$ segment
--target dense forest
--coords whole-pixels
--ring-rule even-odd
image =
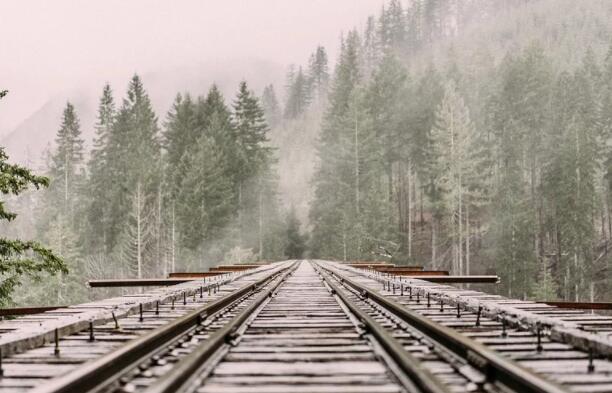
[[[87,278],[158,277],[175,270],[197,270],[221,261],[276,260],[303,256],[344,260],[385,260],[449,270],[455,274],[498,273],[502,279],[498,292],[518,298],[602,299],[609,291],[609,249],[612,233],[612,94],[611,3],[593,0],[584,8],[568,0],[461,1],[457,0],[390,0],[378,15],[370,17],[361,28],[342,33],[338,58],[332,63],[325,48],[318,45],[303,66],[290,66],[283,89],[269,85],[257,94],[243,81],[229,102],[214,85],[202,97],[181,92],[161,121],[153,110],[143,81],[135,74],[121,103],[107,84],[102,90],[91,151],[86,151],[77,109],[67,102],[44,172],[52,180],[47,191],[29,192],[8,200],[23,216],[21,223],[2,226],[2,233],[31,234],[62,257],[69,271],[42,280],[33,278],[37,291],[18,289],[13,298],[20,304],[56,304],[82,301],[90,295],[83,283]]]
[[[503,278],[498,291],[516,297],[583,299],[604,297],[608,290],[608,251],[612,228],[610,211],[612,112],[612,56],[610,34],[605,22],[611,11],[609,3],[592,1],[578,5],[560,1],[415,1],[407,5],[395,0],[389,2],[378,16],[369,18],[364,28],[345,33],[323,110],[318,110],[321,120],[316,150],[317,162],[313,175],[314,193],[308,216],[311,229],[310,251],[312,256],[341,259],[385,259],[446,269],[456,274],[495,272]],[[304,107],[312,98],[313,88],[305,88],[301,98],[293,98],[302,85],[300,69],[292,74],[285,117],[294,117],[294,107]]]

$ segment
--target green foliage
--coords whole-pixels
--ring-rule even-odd
[[[24,241],[16,239],[9,239],[2,237],[0,241],[0,273],[2,280],[0,287],[0,304],[5,305],[10,302],[12,293],[19,284],[23,276],[37,278],[44,274],[67,273],[67,267],[61,259],[48,248],[35,241]],[[0,148],[0,192],[5,196],[10,194],[17,195],[32,187],[38,189],[49,185],[48,178],[35,175],[28,169],[22,166],[8,163],[8,157],[2,148]],[[7,210],[4,203],[0,201],[0,220],[9,222],[15,219],[18,215]],[[0,98],[6,95],[6,91],[0,91]]]

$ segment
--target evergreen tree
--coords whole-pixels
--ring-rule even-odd
[[[37,242],[0,237],[0,274],[2,278],[0,285],[0,304],[5,306],[10,303],[12,294],[16,287],[19,286],[23,277],[40,278],[43,273],[55,274],[68,272],[66,265],[54,252]],[[0,148],[0,192],[4,195],[18,195],[31,187],[38,189],[49,185],[48,178],[33,174],[29,169],[22,166],[8,163],[8,157],[2,148]],[[8,223],[16,218],[17,214],[6,210],[4,202],[0,202],[0,219]],[[0,100],[7,94],[7,90],[0,90]]]
[[[288,91],[288,96],[285,104],[284,119],[294,119],[303,114],[307,108],[311,100],[311,92],[308,79],[304,74],[301,67],[298,68],[297,74],[293,77],[292,82],[289,86]]]
[[[300,231],[300,223],[296,215],[295,209],[292,207],[287,216],[287,227],[286,231],[287,243],[284,252],[287,258],[292,259],[301,259],[304,253],[306,244],[304,237]]]
[[[74,211],[77,194],[77,190],[81,185],[80,183],[81,167],[83,159],[83,141],[81,138],[81,133],[79,121],[73,105],[68,102],[63,113],[62,123],[56,137],[56,148],[51,157],[52,161],[50,171],[50,175],[53,180],[53,186],[50,191],[57,193],[57,206],[61,208],[65,216],[71,217]],[[68,219],[72,223],[72,218]]]
[[[334,78],[329,96],[329,107],[324,119],[318,149],[319,163],[314,176],[315,194],[310,216],[313,227],[310,247],[315,257],[333,257],[346,259],[351,256],[349,252],[360,253],[358,244],[362,233],[353,231],[356,227],[349,220],[355,217],[360,204],[359,192],[362,186],[358,184],[359,168],[355,169],[355,160],[359,161],[357,152],[360,145],[359,138],[359,130],[364,131],[364,127],[354,127],[361,122],[355,115],[362,115],[359,106],[361,101],[355,93],[360,81],[358,49],[360,45],[359,37],[356,32],[351,32],[346,39],[342,41],[340,59],[336,67]],[[357,130],[357,143],[355,143],[355,130]]]
[[[97,120],[95,127],[95,135],[88,167],[89,176],[86,188],[88,202],[85,214],[87,222],[82,235],[82,242],[87,248],[107,253],[111,251],[108,241],[109,212],[112,208],[109,204],[108,189],[112,186],[107,171],[111,165],[108,159],[108,153],[109,139],[115,119],[116,112],[113,95],[110,85],[105,84],[99,104]]]
[[[182,241],[185,247],[195,249],[203,245],[206,241],[220,236],[222,230],[228,222],[232,206],[232,186],[231,179],[225,176],[226,159],[216,145],[211,135],[214,132],[209,130],[200,136],[193,151],[183,156],[183,162],[181,166],[185,172],[180,188],[176,210]],[[211,121],[209,127],[217,132],[223,125],[216,116]]]
[[[261,100],[262,106],[263,107],[267,122],[272,129],[279,125],[281,118],[281,110],[280,105],[277,99],[275,91],[273,85],[269,84],[264,88]]]
[[[308,75],[308,80],[309,84],[307,93],[310,92],[314,100],[320,103],[326,98],[329,82],[328,57],[325,48],[322,46],[318,46],[315,52],[311,56],[309,60]]]
[[[462,98],[458,93],[454,82],[449,82],[446,87],[443,99],[436,113],[436,121],[432,133],[432,142],[434,154],[434,162],[432,173],[434,194],[439,196],[437,207],[440,211],[437,215],[444,215],[449,221],[446,226],[449,230],[449,236],[452,252],[452,271],[456,274],[464,274],[465,210],[468,194],[467,185],[468,179],[472,174],[472,161],[469,153],[473,143],[474,133],[467,108]]]
[[[267,144],[268,140],[267,133],[269,129],[265,119],[264,112],[260,105],[259,101],[252,91],[248,89],[247,82],[240,82],[239,90],[233,104],[232,133],[233,150],[230,156],[232,170],[235,175],[235,190],[237,197],[238,227],[239,246],[245,246],[246,225],[254,217],[248,217],[246,213],[256,214],[260,209],[257,201],[259,194],[247,193],[250,188],[254,188],[261,176],[272,163],[272,150]]]
[[[138,273],[141,277],[147,274],[146,270],[152,266],[156,254],[153,250],[158,243],[149,234],[159,232],[153,227],[159,224],[159,219],[154,215],[159,211],[158,206],[161,167],[159,135],[156,117],[151,106],[150,100],[139,77],[135,75],[129,84],[127,97],[118,113],[109,138],[108,158],[111,163],[109,175],[113,177],[113,186],[109,191],[110,204],[113,208],[110,216],[109,235],[111,247],[121,254],[131,257]]]

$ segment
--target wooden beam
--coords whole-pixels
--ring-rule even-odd
[[[555,301],[537,301],[538,303],[542,303],[546,304],[560,308],[569,309],[580,309],[603,310],[612,310],[612,302],[577,302]]]
[[[406,278],[411,278],[433,282],[438,283],[498,283],[500,279],[498,275],[484,275],[456,276],[422,276],[415,275],[411,276],[402,276]]]
[[[20,308],[0,309],[0,316],[8,316],[27,315],[44,313],[45,312],[67,307],[68,306],[50,306],[48,307],[34,307]]]

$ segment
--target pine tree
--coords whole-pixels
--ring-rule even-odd
[[[112,209],[109,230],[109,244],[120,253],[132,253],[142,275],[146,275],[144,269],[152,263],[144,258],[153,259],[157,254],[150,249],[156,246],[156,241],[144,241],[150,233],[156,232],[154,227],[158,221],[152,218],[157,210],[161,167],[159,135],[157,120],[149,98],[139,77],[135,75],[129,84],[127,97],[118,113],[109,138],[109,160],[112,164],[108,173],[113,179],[113,187],[109,190]],[[142,248],[136,253],[129,251],[137,243]]]
[[[81,185],[80,183],[81,167],[83,159],[83,141],[81,138],[81,133],[79,121],[73,105],[68,102],[63,113],[62,123],[57,133],[55,142],[57,146],[51,157],[52,163],[50,170],[50,175],[53,181],[51,192],[57,192],[57,199],[58,206],[66,217],[71,217],[75,207],[75,203],[77,196],[77,190]],[[72,217],[68,220],[72,222]]]
[[[108,240],[109,212],[112,208],[109,204],[108,191],[111,186],[110,179],[107,172],[111,165],[108,158],[108,152],[109,140],[116,114],[114,99],[110,85],[105,84],[99,104],[94,140],[88,167],[89,178],[86,186],[88,203],[85,207],[86,224],[82,236],[82,242],[87,248],[105,253],[111,252]]]
[[[211,135],[213,131],[219,133],[222,122],[215,116],[211,120],[210,129],[199,137],[193,151],[183,156],[183,162],[181,166],[186,173],[181,184],[177,200],[176,213],[183,245],[188,248],[195,249],[202,246],[206,241],[220,236],[229,219],[232,206],[232,186],[231,179],[225,176],[225,168],[228,164],[222,152],[215,143]]]
[[[245,245],[246,225],[250,218],[246,216],[247,211],[253,214],[258,210],[257,196],[247,192],[251,188],[255,189],[258,179],[272,163],[272,150],[267,144],[268,140],[267,133],[269,129],[265,119],[264,113],[256,96],[248,88],[245,81],[240,83],[239,90],[233,104],[232,133],[233,150],[230,156],[230,160],[236,183],[235,189],[237,197],[238,225],[238,237],[240,246]]]
[[[467,196],[467,180],[471,173],[471,164],[469,152],[474,134],[468,110],[462,98],[458,93],[454,82],[449,82],[446,87],[443,99],[436,113],[436,121],[432,133],[432,144],[435,159],[432,172],[435,195],[439,195],[437,207],[440,211],[438,215],[444,215],[448,220],[449,235],[452,251],[452,271],[458,274],[464,274],[464,232],[465,208]]]
[[[272,129],[279,125],[281,118],[281,110],[280,105],[277,99],[275,91],[273,85],[269,84],[264,88],[261,100],[262,106],[263,107],[267,122]]]
[[[288,89],[288,96],[285,105],[284,115],[285,119],[295,119],[305,112],[311,100],[311,92],[308,80],[301,67],[299,67],[297,72],[293,78],[292,82]]]
[[[54,252],[37,242],[0,237],[0,275],[2,279],[0,286],[0,304],[5,305],[10,304],[12,294],[15,289],[22,281],[23,277],[40,278],[43,273],[55,274],[60,273],[68,273],[66,265]],[[35,175],[29,169],[22,166],[8,163],[8,157],[2,148],[0,148],[0,192],[4,195],[19,195],[31,187],[37,188],[49,186],[49,178]],[[5,209],[4,202],[0,202],[0,220],[9,222],[17,218],[16,214]],[[0,99],[7,94],[7,90],[0,90]]]
[[[328,59],[326,51],[323,46],[318,46],[315,52],[311,56],[309,60],[308,75],[308,91],[311,93],[313,100],[319,103],[323,103],[327,95],[329,80]]]
[[[301,259],[305,251],[306,243],[303,236],[300,231],[300,223],[296,215],[295,208],[292,207],[287,216],[287,227],[286,231],[287,243],[284,252],[287,258],[292,259]]]
[[[171,109],[168,113],[164,124],[165,128],[162,138],[162,146],[165,151],[166,178],[169,188],[168,193],[171,199],[175,199],[184,176],[184,172],[180,165],[182,158],[188,149],[195,144],[198,135],[196,119],[196,106],[188,93],[184,96],[179,93],[176,97]]]
[[[359,168],[355,166],[355,159],[359,164],[358,147],[362,145],[359,141],[360,130],[365,131],[364,127],[354,127],[361,122],[355,115],[361,115],[359,106],[361,102],[355,92],[360,82],[358,50],[360,46],[359,38],[356,32],[352,32],[342,41],[340,59],[336,67],[334,78],[329,96],[329,107],[324,119],[317,154],[319,158],[319,163],[314,176],[315,193],[313,205],[310,212],[310,217],[313,227],[310,247],[315,257],[342,258],[350,257],[349,251],[359,254],[358,240],[362,234],[352,231],[356,228],[350,220],[356,217],[356,212],[360,205],[359,191],[363,188],[358,183],[360,173]],[[357,130],[357,143],[355,143],[355,130]],[[357,247],[349,247],[352,243]]]

